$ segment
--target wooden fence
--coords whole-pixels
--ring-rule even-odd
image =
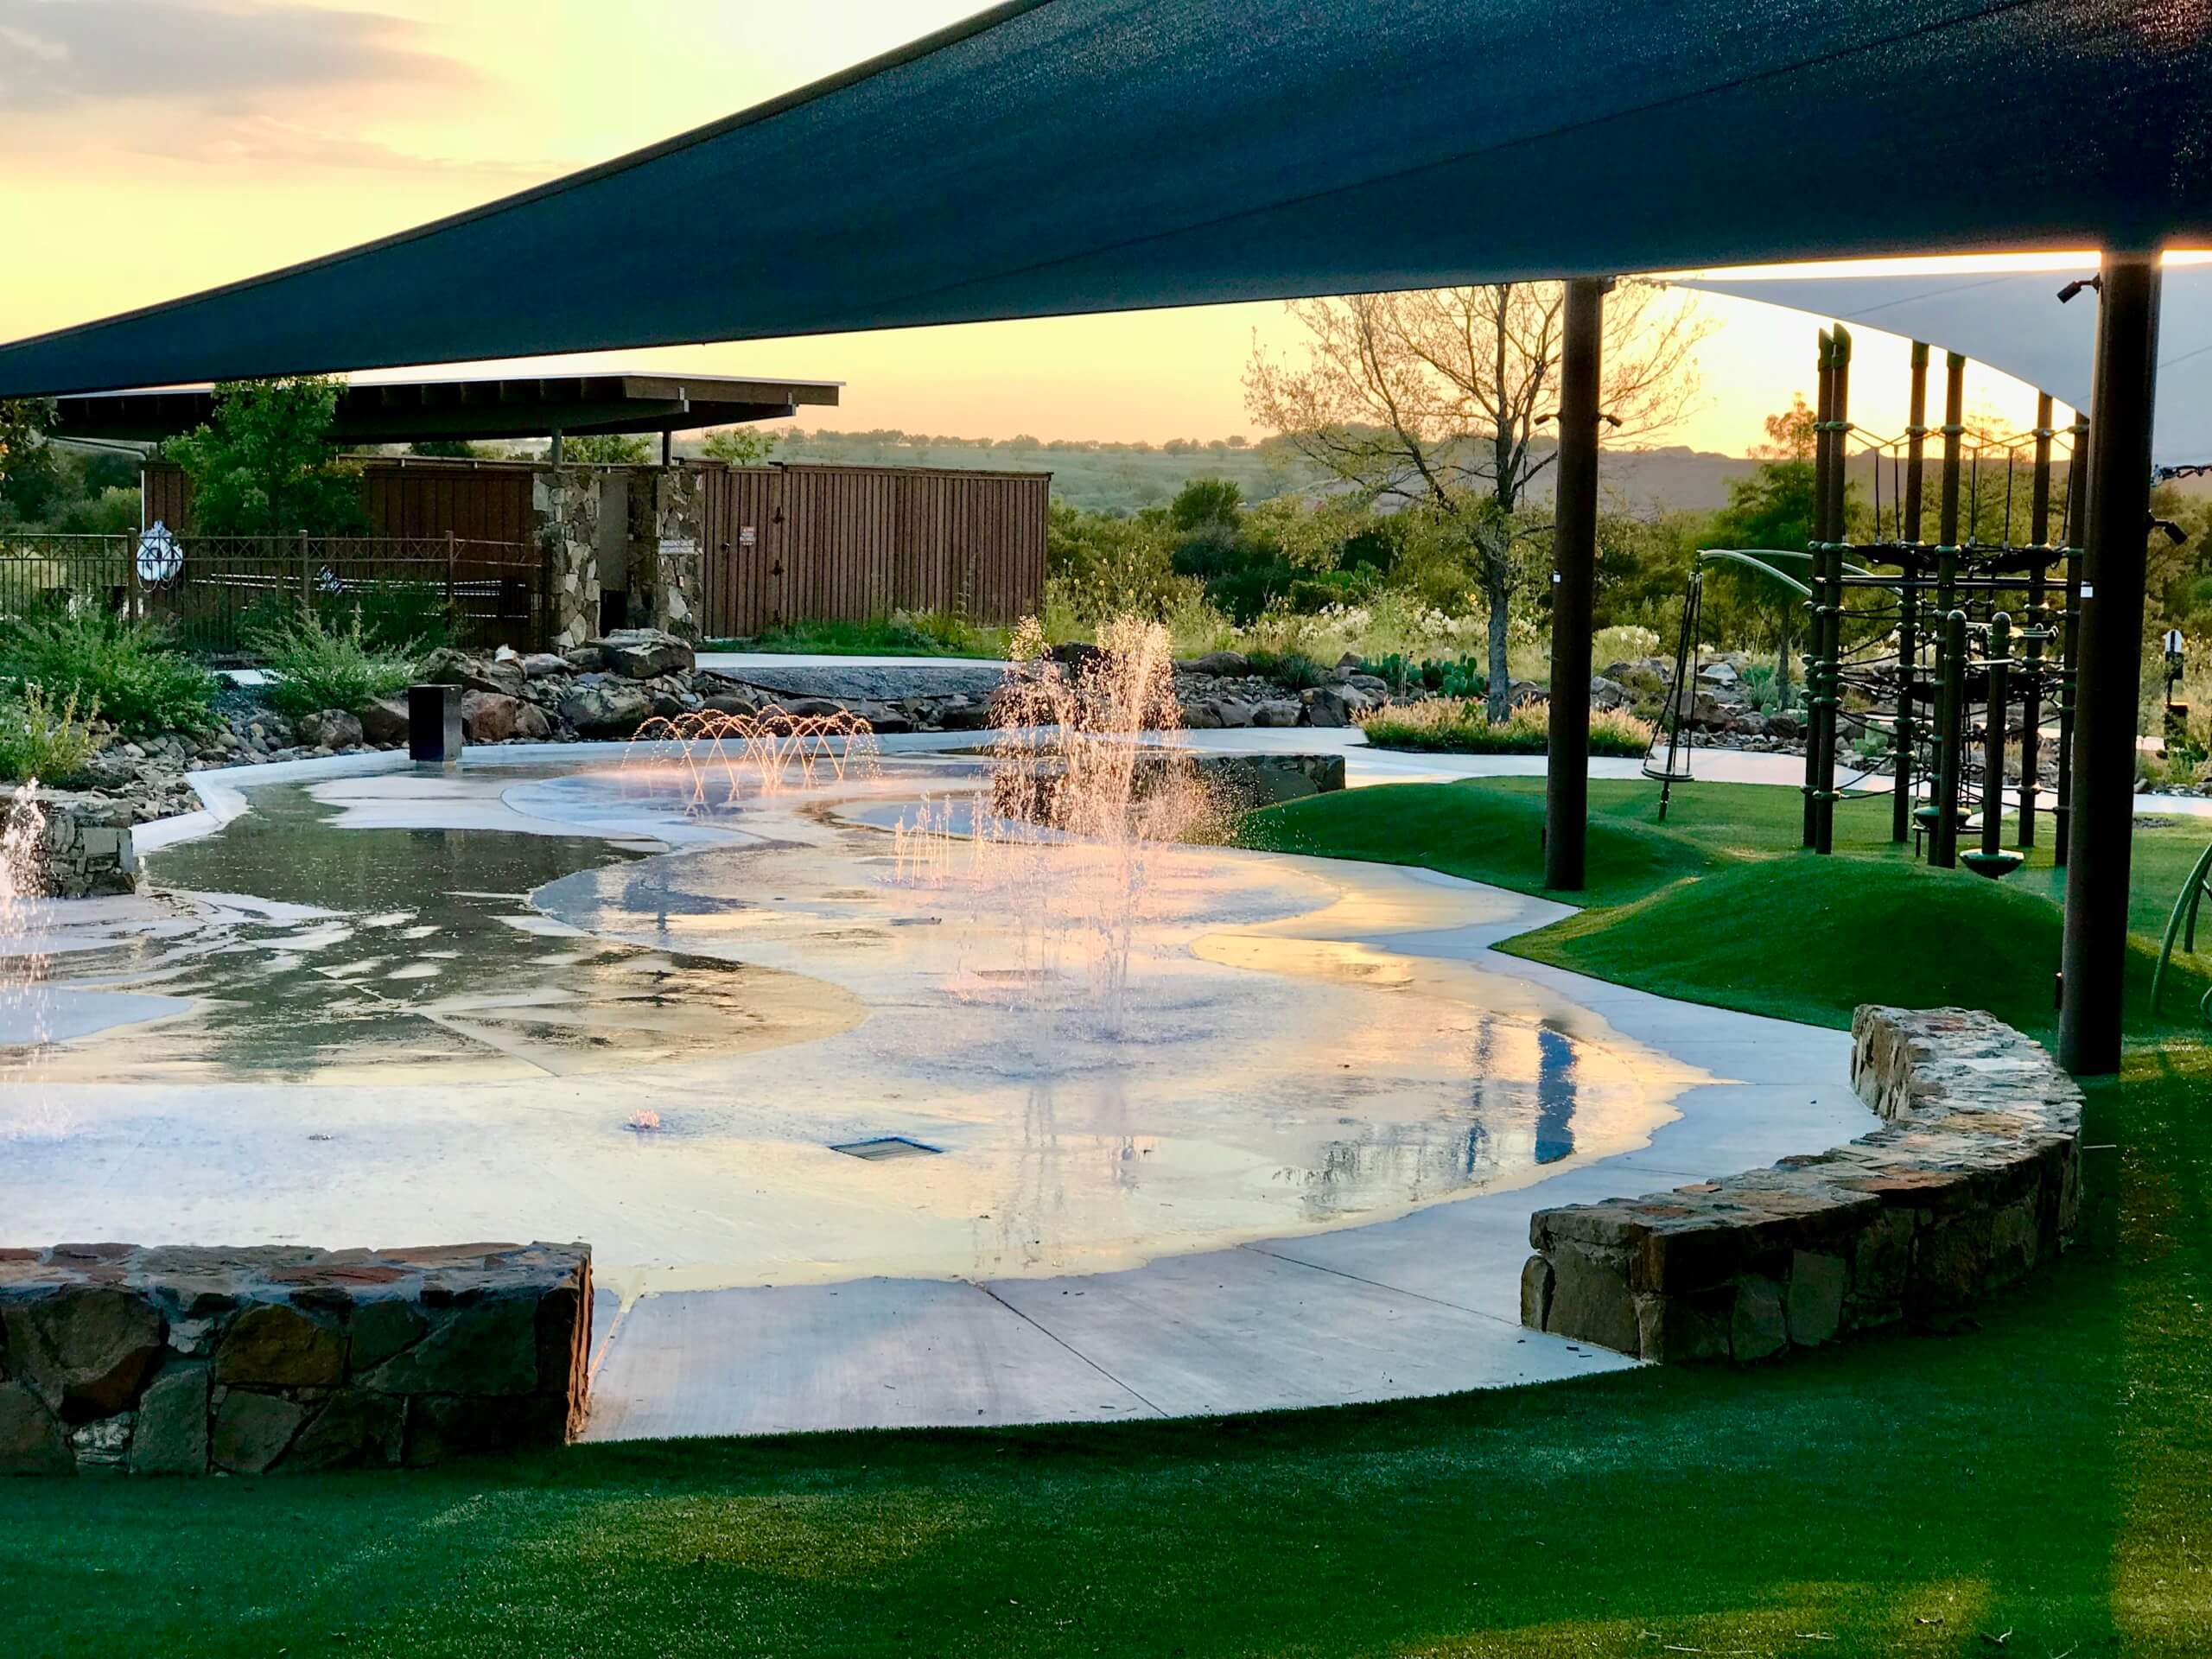
[[[1050,474],[793,465],[704,470],[702,540],[705,567],[705,632],[713,637],[746,637],[804,620],[861,620],[900,609],[950,611],[978,621],[1008,622],[1042,607]]]
[[[219,658],[251,655],[256,630],[282,621],[306,604],[341,626],[358,612],[370,628],[389,638],[445,638],[474,649],[542,650],[547,632],[542,556],[536,546],[467,540],[452,536],[418,537],[178,537],[165,543],[137,536],[0,532],[0,616],[37,617],[85,604],[159,622],[185,647]]]

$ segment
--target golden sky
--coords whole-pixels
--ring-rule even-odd
[[[812,80],[973,12],[978,0],[0,0],[0,340],[21,337],[196,290],[397,231],[664,137]],[[1240,378],[1257,338],[1281,350],[1300,338],[1277,305],[1242,305],[609,354],[601,361],[846,381],[842,405],[819,423],[973,435],[1162,440],[1257,433],[1243,410]],[[1718,327],[1700,351],[1700,404],[1672,441],[1735,454],[1760,439],[1760,417],[1810,385],[1815,323],[1772,307],[1707,296],[1694,302]],[[1904,344],[1860,331],[1853,415],[1884,430],[1903,426]],[[1976,366],[1968,401],[2025,424],[2032,399],[2018,384]]]

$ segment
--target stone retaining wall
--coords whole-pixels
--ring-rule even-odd
[[[140,872],[132,837],[133,812],[128,801],[67,791],[41,790],[34,797],[47,822],[39,855],[40,891],[46,896],[71,899],[136,892]]]
[[[379,1251],[271,1247],[210,1249],[101,1243],[0,1250],[0,1473],[251,1474],[359,1465],[427,1465],[461,1453],[563,1444],[582,1427],[592,1302],[588,1246],[486,1244]]]
[[[1521,1295],[1523,1324],[1655,1361],[1754,1360],[1904,1320],[1941,1319],[2025,1274],[2063,1248],[2075,1224],[2079,1198],[2081,1094],[2038,1045],[1986,1014],[1960,1009],[1916,1011],[1866,1006],[1853,1019],[1853,1084],[1885,1125],[1846,1145],[1756,1171],[1636,1198],[1542,1211],[1533,1216]]]

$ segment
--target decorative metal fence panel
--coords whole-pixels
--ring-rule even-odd
[[[0,532],[0,616],[25,619],[87,604],[164,623],[184,647],[214,657],[251,656],[252,632],[309,606],[327,619],[342,621],[355,612],[385,637],[421,637],[437,632],[467,648],[540,650],[547,634],[542,556],[533,545],[441,537],[414,538],[167,537],[149,531],[105,536]]]

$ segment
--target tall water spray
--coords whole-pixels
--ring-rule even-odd
[[[1167,632],[1157,623],[1122,616],[1101,629],[1096,648],[1070,664],[1052,661],[1033,620],[1016,630],[1014,667],[997,696],[991,788],[961,800],[928,800],[899,823],[893,858],[899,880],[964,899],[993,922],[993,950],[1003,953],[1008,931],[1016,941],[1017,961],[971,961],[964,965],[975,986],[1084,1021],[1094,1036],[1122,1036],[1128,1015],[1131,963],[1167,849],[1192,836],[1216,810],[1182,737]]]
[[[39,945],[33,902],[43,893],[46,816],[36,798],[38,781],[33,778],[17,787],[9,799],[0,827],[0,938],[20,946],[0,971],[0,1008],[18,1045],[34,1056],[48,1039],[47,954]],[[4,1128],[20,1137],[58,1133],[61,1126],[49,1102],[35,1100],[19,1106]]]

